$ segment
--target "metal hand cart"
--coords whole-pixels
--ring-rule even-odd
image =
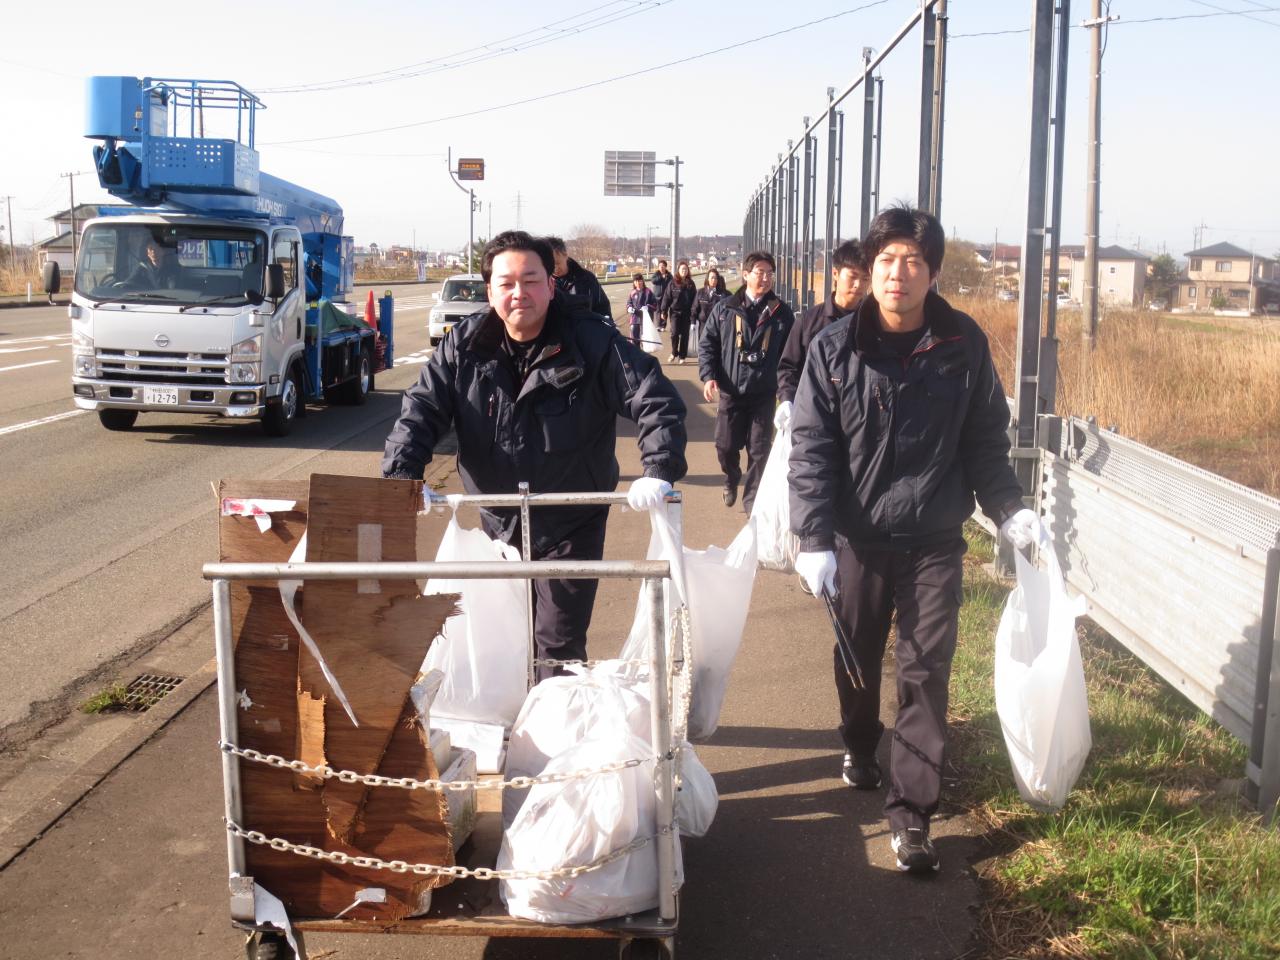
[[[686,730],[691,674],[687,612],[666,588],[672,572],[668,561],[530,561],[529,510],[543,506],[626,505],[625,494],[530,494],[523,483],[519,494],[442,497],[424,489],[425,508],[446,506],[519,507],[523,537],[521,562],[382,562],[214,563],[203,565],[203,577],[212,582],[231,913],[233,924],[251,933],[246,947],[249,960],[288,958],[296,955],[277,929],[256,923],[253,878],[246,875],[246,842],[262,844],[315,860],[453,878],[453,882],[439,890],[428,915],[392,921],[312,917],[290,918],[301,951],[301,932],[421,934],[443,936],[610,939],[619,943],[619,957],[637,960],[673,958],[678,918],[677,872],[679,839],[674,810],[679,765],[678,744]],[[649,617],[648,664],[656,805],[655,832],[588,864],[554,872],[570,877],[598,868],[647,843],[657,845],[658,907],[640,914],[581,925],[547,924],[506,915],[493,882],[504,877],[494,866],[502,834],[500,792],[507,781],[481,778],[470,782],[414,781],[415,788],[442,790],[476,788],[478,798],[495,797],[499,802],[481,803],[472,835],[459,852],[460,861],[453,866],[384,861],[321,850],[243,828],[240,761],[260,761],[281,769],[282,777],[300,769],[349,782],[357,779],[373,787],[406,785],[378,783],[385,778],[323,768],[306,768],[300,762],[257,754],[238,745],[237,698],[230,582],[261,580],[418,580],[427,578],[470,579],[524,578],[532,603],[532,579],[639,579],[645,583]],[[679,541],[681,496],[674,492],[666,498],[668,517]],[[585,776],[618,769],[617,763],[598,770],[570,774]],[[530,616],[530,683],[535,659]],[[300,858],[297,868],[306,869],[308,860]],[[528,777],[514,786],[530,786]]]

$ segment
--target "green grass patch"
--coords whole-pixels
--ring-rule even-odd
[[[88,714],[96,714],[123,709],[126,695],[126,686],[122,683],[115,683],[93,695],[80,704],[79,708],[81,712]]]
[[[1089,691],[1093,746],[1088,763],[1063,811],[1044,814],[1023,803],[1017,794],[995,709],[992,683],[994,634],[1009,586],[991,579],[978,562],[968,562],[958,650],[953,664],[950,755],[961,783],[948,797],[969,806],[988,827],[992,855],[978,866],[986,889],[980,955],[990,957],[1182,958],[1272,958],[1280,956],[1280,832],[1265,825],[1240,796],[1247,749],[1100,630],[1082,629],[1081,648]]]

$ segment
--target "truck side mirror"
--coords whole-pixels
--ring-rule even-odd
[[[42,275],[43,287],[44,292],[50,296],[60,291],[61,280],[60,273],[60,265],[55,261],[47,261],[43,267]]]
[[[277,302],[285,296],[284,266],[279,263],[272,263],[267,266],[266,298]]]

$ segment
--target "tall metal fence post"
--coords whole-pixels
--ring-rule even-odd
[[[833,105],[835,91],[833,87],[828,87],[828,136],[823,264],[822,273],[824,300],[828,285],[827,278],[831,275],[833,251],[837,243],[835,236],[836,210],[836,192],[835,188],[838,144],[837,139],[837,115]]]
[[[934,131],[934,95],[935,85],[937,14],[935,9],[927,4],[927,0],[921,0],[922,16],[921,98],[919,124],[919,154],[917,207],[929,211],[931,200],[931,176],[934,153],[933,139]]]
[[[812,260],[812,219],[811,214],[814,201],[812,182],[814,163],[813,138],[806,133],[804,137],[802,205],[799,308],[802,312],[808,308],[812,294],[811,288]],[[810,126],[810,118],[806,116],[803,120],[804,130],[808,130]]]
[[[844,112],[837,109],[836,113],[838,129],[836,143],[837,156],[836,167],[835,214],[834,239],[833,247],[840,244],[842,237],[843,181],[844,135]]]
[[[1255,696],[1249,760],[1249,791],[1259,810],[1274,825],[1277,803],[1280,799],[1280,663],[1274,655],[1275,641],[1280,632],[1280,543],[1267,554],[1265,585],[1259,635]],[[1257,782],[1256,792],[1252,787],[1252,780]]]
[[[865,237],[871,220],[872,206],[873,151],[875,144],[875,89],[869,78],[869,74],[872,51],[871,47],[864,47],[862,52],[863,58],[863,120],[862,169],[859,232],[859,237]]]
[[[794,306],[797,284],[798,259],[797,254],[799,238],[799,168],[800,162],[794,151],[794,142],[789,140],[788,145],[791,152],[788,157],[788,190],[789,200],[788,205],[789,213],[787,247],[787,260],[788,264],[786,289],[788,302]]]
[[[1070,0],[1059,0],[1058,6],[1056,71],[1054,109],[1051,125],[1053,141],[1049,263],[1050,279],[1046,308],[1047,316],[1045,334],[1042,339],[1038,372],[1038,409],[1042,415],[1051,413],[1055,410],[1058,357],[1056,330],[1056,298],[1061,238],[1062,188],[1063,184],[1067,79],[1069,58],[1070,14]]]
[[[929,210],[936,217],[941,218],[941,196],[942,176],[947,30],[947,0],[939,0],[936,9],[932,103],[932,123],[929,195]]]

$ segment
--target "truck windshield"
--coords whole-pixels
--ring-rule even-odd
[[[171,303],[194,306],[203,304],[236,305],[260,299],[265,284],[266,240],[263,234],[252,230],[193,225],[121,223],[97,223],[86,229],[79,253],[75,278],[75,291],[95,301]]]

